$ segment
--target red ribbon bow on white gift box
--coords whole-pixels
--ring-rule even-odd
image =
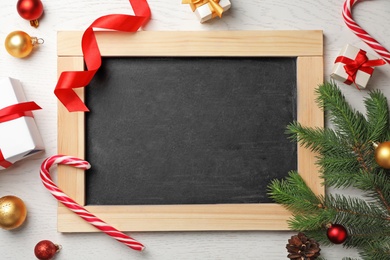
[[[16,119],[24,116],[33,117],[33,115],[31,111],[41,109],[40,105],[39,107],[35,102],[29,101],[31,102],[24,102],[5,107],[5,108],[0,109],[0,123],[2,123]],[[0,166],[4,168],[8,168],[13,164],[5,159],[1,150],[0,148]]]
[[[380,66],[386,64],[384,60],[382,59],[369,60],[367,56],[366,55],[366,51],[363,50],[359,50],[358,54],[356,55],[355,59],[351,59],[347,57],[343,56],[338,56],[335,61],[336,63],[338,62],[345,63],[344,68],[347,74],[348,74],[348,79],[343,83],[350,84],[354,83],[357,88],[359,89],[355,81],[356,79],[356,75],[359,70],[369,74],[371,75],[375,69],[371,67],[378,66]]]

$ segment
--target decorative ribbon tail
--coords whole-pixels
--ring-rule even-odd
[[[221,18],[222,16],[223,11],[224,11],[222,7],[214,0],[210,0],[208,3],[212,10]]]
[[[135,15],[125,15],[115,14],[103,16],[96,19],[85,31],[82,38],[82,50],[87,70],[85,71],[68,71],[62,72],[55,89],[54,93],[62,104],[71,112],[80,111],[89,111],[86,106],[73,89],[84,87],[88,85],[101,65],[101,57],[97,42],[94,33],[94,28],[106,29],[127,32],[135,32],[150,19],[151,14],[149,6],[146,0],[130,0]]]
[[[6,168],[10,168],[8,167],[12,166],[12,163],[6,160],[5,159],[1,150],[0,148],[0,166],[6,169]]]

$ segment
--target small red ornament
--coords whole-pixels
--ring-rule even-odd
[[[48,240],[41,240],[35,247],[34,252],[36,257],[41,260],[49,260],[53,258],[56,254],[56,253],[60,251],[61,247],[60,245],[55,244]]]
[[[17,10],[20,16],[25,19],[30,21],[31,26],[35,27],[36,28],[39,24],[38,19],[42,16],[43,12],[43,5],[41,1],[39,0],[18,0],[17,5]]]
[[[330,241],[335,244],[340,244],[344,242],[347,238],[348,237],[348,233],[345,227],[339,224],[330,224],[327,230],[327,236]]]

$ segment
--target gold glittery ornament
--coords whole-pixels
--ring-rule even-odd
[[[26,206],[25,205],[23,201],[19,198],[15,196],[9,195],[10,196],[5,196],[0,198],[0,226],[1,228],[9,230],[17,228],[23,224],[26,218],[27,212]]]
[[[375,159],[378,165],[383,168],[386,169],[390,169],[390,141],[388,141],[378,144],[374,144],[375,150]]]

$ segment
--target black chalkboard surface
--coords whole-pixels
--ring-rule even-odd
[[[146,58],[104,57],[102,66],[86,90],[86,105],[93,108],[86,116],[86,158],[93,166],[86,175],[86,205],[146,205],[179,204],[254,203],[271,203],[266,194],[266,187],[272,179],[285,177],[289,171],[297,168],[297,157],[296,144],[288,140],[285,134],[285,126],[297,118],[296,92],[296,58],[215,57],[199,58],[174,57],[170,58],[154,57]]]

